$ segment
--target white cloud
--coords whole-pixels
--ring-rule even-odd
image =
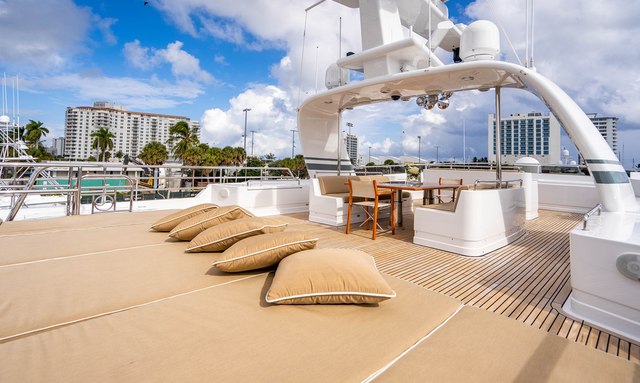
[[[130,64],[137,68],[147,70],[145,69],[149,69],[155,65],[153,56],[150,53],[150,48],[141,46],[140,41],[137,39],[131,42],[125,43],[123,50],[125,57]]]
[[[72,57],[86,49],[85,45],[89,31],[92,27],[91,22],[95,17],[88,8],[79,7],[70,0],[0,0],[0,66],[14,70],[18,70],[23,73],[27,71],[39,71],[64,68],[69,62]]]
[[[125,44],[123,52],[128,62],[135,67],[142,69],[150,69],[163,63],[169,64],[173,75],[177,78],[187,78],[201,81],[205,83],[210,83],[214,81],[214,77],[209,73],[201,68],[199,60],[194,56],[182,49],[184,45],[181,41],[176,41],[168,44],[165,49],[157,49],[141,46],[139,39]]]
[[[107,44],[113,45],[117,43],[117,38],[113,32],[111,28],[118,20],[111,18],[101,18],[95,14],[93,18],[95,24],[101,33],[104,39]]]
[[[228,63],[226,61],[226,60],[225,56],[219,54],[214,56],[214,62],[221,65],[228,65]]]
[[[110,77],[99,74],[65,74],[54,76],[27,79],[22,83],[26,91],[49,89],[62,90],[74,97],[67,100],[67,105],[83,104],[90,100],[109,100],[124,105],[133,110],[151,110],[172,108],[180,104],[190,103],[204,92],[201,86],[196,83],[188,81],[183,81],[175,83],[164,82],[156,79],[146,80],[124,77]]]
[[[296,128],[295,115],[288,94],[276,86],[256,84],[249,89],[230,100],[230,108],[226,110],[215,108],[205,111],[201,121],[203,141],[216,146],[244,146],[244,139],[243,141],[245,114],[243,110],[247,108],[251,109],[247,114],[247,152],[251,154],[251,130],[255,131],[254,138],[254,154],[259,156],[274,152],[279,157],[287,157],[291,155],[291,130]]]

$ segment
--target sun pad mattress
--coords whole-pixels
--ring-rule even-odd
[[[441,328],[394,364],[373,382],[577,382],[640,382],[640,365],[597,350],[589,349],[583,345],[525,325],[515,320],[473,307],[464,307]]]
[[[268,306],[262,298],[270,283],[270,276],[261,274],[159,302],[39,333],[0,344],[0,375],[8,381],[53,381],[76,382],[99,381],[138,382],[176,381],[184,382],[197,381],[234,382],[240,381],[317,382],[360,381],[395,357],[450,316],[461,304],[455,300],[390,277],[386,278],[399,296],[376,306],[334,305],[291,306]]]

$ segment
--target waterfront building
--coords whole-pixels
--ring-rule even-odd
[[[553,114],[546,115],[536,112],[522,114],[512,114],[508,117],[501,117],[501,154],[503,163],[512,164],[522,157],[533,157],[542,164],[557,164],[560,160],[560,124]],[[495,114],[489,114],[488,121],[488,156],[489,162],[495,162],[496,155]]]
[[[136,157],[147,143],[155,140],[165,144],[169,136],[169,128],[179,121],[185,121],[192,127],[199,127],[199,121],[194,121],[187,117],[143,112],[127,111],[124,106],[106,102],[95,102],[93,106],[67,107],[65,121],[64,154],[66,158],[73,160],[83,160],[92,155],[96,156],[96,150],[91,148],[92,140],[91,133],[101,128],[108,128],[114,135],[114,146],[111,151],[112,155],[119,151],[132,157]],[[167,143],[167,148],[171,151],[172,145]]]
[[[532,157],[536,159],[542,164],[555,165],[561,161],[560,130],[562,126],[553,114],[543,115],[537,111],[525,114],[512,114],[508,117],[501,117],[501,129],[502,163],[513,164],[519,159],[525,157]],[[588,113],[587,115],[615,153],[617,153],[617,117],[598,117],[596,113]],[[496,142],[495,137],[495,117],[492,113],[488,116],[488,144],[489,162],[495,162],[495,151]]]
[[[50,148],[50,152],[55,156],[64,156],[65,144],[65,138],[63,137],[56,137],[58,138],[53,138],[52,142],[52,146]]]
[[[356,164],[358,160],[358,137],[355,135],[347,133],[345,137],[345,142],[347,150],[350,160],[352,164]]]
[[[598,117],[597,113],[588,113],[587,115],[590,119],[594,125],[599,131],[605,139],[616,155],[618,148],[617,145],[617,125],[618,117]]]

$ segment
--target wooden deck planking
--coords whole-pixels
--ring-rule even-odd
[[[526,223],[526,235],[508,246],[481,257],[467,257],[413,244],[413,217],[409,215],[404,216],[404,227],[396,229],[396,236],[388,232],[379,234],[375,241],[371,241],[371,232],[353,225],[351,234],[346,235],[343,227],[336,228],[308,222],[304,214],[284,216],[290,220],[290,230],[304,230],[320,238],[318,247],[356,248],[370,253],[376,260],[378,268],[383,272],[437,292],[456,298],[469,305],[492,311],[537,328],[619,357],[640,363],[640,346],[565,316],[559,310],[570,294],[569,233],[581,220],[582,215],[562,212],[540,211],[540,218]]]

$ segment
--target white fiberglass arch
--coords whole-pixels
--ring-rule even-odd
[[[343,110],[376,102],[391,101],[391,94],[400,95],[402,100],[435,92],[454,92],[477,89],[486,90],[497,87],[525,89],[540,98],[558,119],[583,156],[594,179],[601,203],[606,211],[618,212],[639,210],[630,181],[623,167],[609,146],[590,120],[580,108],[563,90],[542,75],[521,66],[509,63],[492,61],[478,61],[423,69],[373,78],[332,89],[313,96],[305,100],[298,113],[298,126],[301,145],[311,177],[323,172],[338,172],[338,160],[341,164],[340,171],[352,170],[341,134],[340,115]]]

